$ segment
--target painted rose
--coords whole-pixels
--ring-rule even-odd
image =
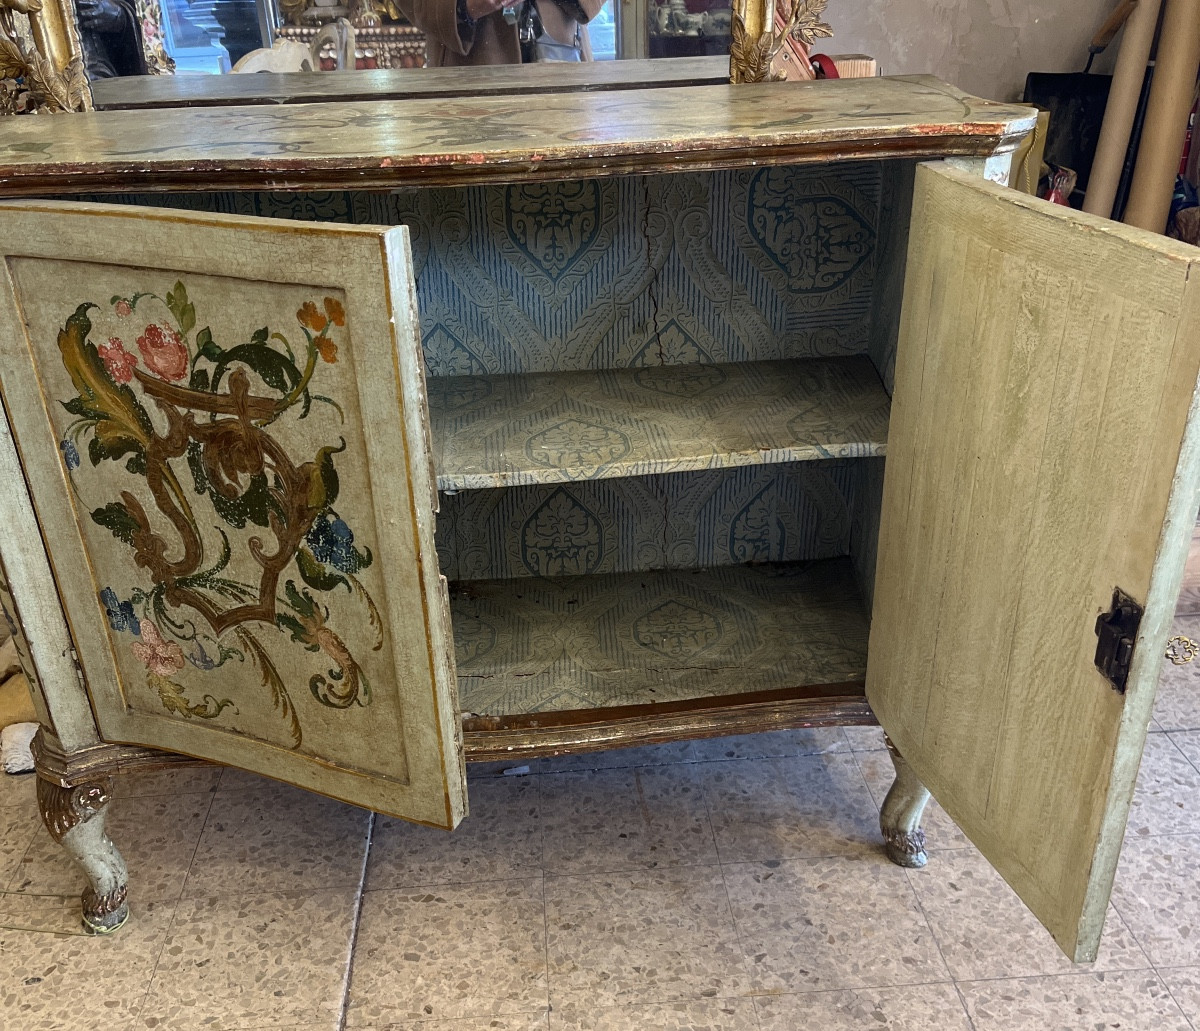
[[[132,303],[127,299],[122,298],[117,300],[114,306],[115,313],[122,318],[129,317],[133,311]]]
[[[131,649],[135,657],[144,664],[151,673],[168,678],[183,668],[185,662],[181,647],[177,643],[165,641],[161,636],[155,624],[149,619],[140,620],[141,640],[133,643]]]
[[[98,346],[98,353],[112,379],[117,383],[128,383],[132,378],[133,371],[137,364],[137,357],[126,350],[121,340],[116,337],[110,337],[108,343]]]
[[[150,371],[167,380],[176,381],[182,379],[187,371],[188,361],[188,352],[179,334],[172,329],[158,324],[151,324],[146,329],[143,335],[138,337],[137,342],[143,360]]]

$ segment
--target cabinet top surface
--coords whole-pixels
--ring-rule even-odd
[[[904,77],[583,92],[293,105],[98,112],[58,117],[9,118],[0,137],[0,196],[174,190],[387,188],[555,178],[897,156],[985,155],[1011,146],[1034,126],[1033,109],[974,98],[929,76]]]

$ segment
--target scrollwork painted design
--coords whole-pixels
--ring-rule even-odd
[[[297,311],[295,328],[253,330],[245,341],[222,347],[207,326],[198,329],[197,311],[181,281],[164,296],[143,292],[109,298],[108,307],[129,332],[98,342],[92,339],[94,302],[79,303],[58,334],[58,349],[76,395],[59,403],[73,418],[59,443],[63,462],[74,485],[83,464],[122,463],[129,487],[90,511],[90,519],[131,551],[133,564],[145,577],[122,593],[107,585],[98,596],[115,637],[131,636],[129,648],[166,711],[184,718],[213,719],[238,709],[236,700],[207,692],[200,701],[190,700],[176,676],[189,665],[203,674],[249,660],[299,748],[304,734],[286,683],[263,642],[263,634],[280,634],[287,643],[321,655],[326,671],[309,677],[309,693],[324,706],[340,709],[369,702],[371,686],[359,663],[329,621],[328,595],[341,588],[356,597],[374,633],[374,649],[383,647],[382,623],[376,605],[355,574],[372,564],[371,550],[356,545],[354,532],[335,509],[340,487],[336,464],[346,440],[326,440],[301,457],[285,447],[271,427],[286,412],[303,421],[316,405],[329,406],[345,421],[338,401],[319,392],[320,367],[338,362],[338,340],[347,318],[341,302],[333,297],[305,301]],[[244,529],[262,530],[247,538],[237,564],[228,529]],[[202,533],[202,527],[215,528],[221,542],[216,554]]]

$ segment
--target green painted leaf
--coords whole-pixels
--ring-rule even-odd
[[[95,435],[88,442],[88,455],[92,465],[97,466],[101,461],[118,459],[132,452],[137,457],[141,457],[143,469],[145,465],[144,453],[137,442],[124,437],[118,437],[114,438]]]
[[[212,361],[218,361],[224,353],[223,349],[214,342],[210,327],[204,327],[197,335],[196,341],[198,349],[198,355]]]
[[[273,507],[265,474],[260,474],[250,478],[249,485],[240,497],[232,499],[227,498],[216,490],[209,481],[202,462],[202,446],[194,440],[188,447],[187,460],[194,482],[194,488],[197,494],[207,493],[218,516],[229,525],[239,529],[244,528],[248,521],[256,525],[266,527],[269,523],[269,514]]]
[[[175,317],[183,336],[189,334],[195,325],[195,307],[189,302],[186,288],[182,281],[177,281],[173,290],[168,292],[166,300],[167,306]]]
[[[95,305],[85,304],[80,305],[68,319],[57,340],[64,367],[70,376],[78,395],[63,405],[71,414],[93,420],[94,447],[88,446],[93,463],[106,458],[118,458],[132,451],[144,451],[154,431],[148,415],[128,385],[114,383],[94,345],[87,337],[92,327],[87,311]]]
[[[267,385],[285,395],[301,380],[301,374],[291,359],[263,343],[251,343],[236,346],[224,352],[213,370],[212,389],[216,390],[230,365],[236,362],[246,365]]]
[[[308,504],[311,509],[323,509],[336,503],[340,488],[340,481],[333,462],[333,456],[346,450],[346,444],[343,438],[337,447],[328,446],[320,448],[315,460],[315,473],[310,482]]]
[[[90,514],[91,519],[98,525],[108,529],[119,540],[130,546],[133,542],[133,534],[140,529],[140,525],[122,502],[112,502],[101,508],[95,509]]]
[[[342,575],[332,571],[317,560],[307,548],[302,546],[296,553],[296,562],[298,570],[304,582],[314,589],[325,592],[329,591],[340,585],[345,585],[349,592],[350,586],[348,580]]]

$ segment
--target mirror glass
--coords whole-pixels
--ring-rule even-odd
[[[169,72],[173,66],[176,76],[395,69],[431,67],[528,64],[535,62],[607,62],[626,58],[718,56],[730,53],[730,0],[74,0],[90,81]]]

